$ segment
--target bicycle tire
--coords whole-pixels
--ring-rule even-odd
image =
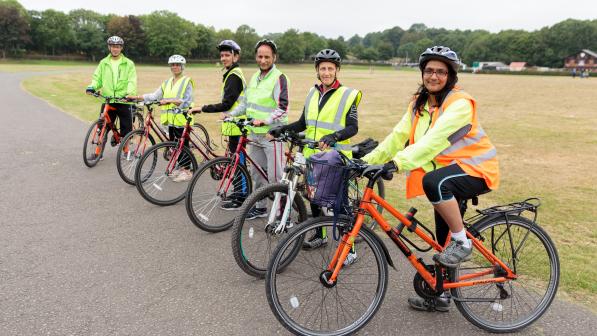
[[[119,175],[124,182],[131,185],[135,185],[135,168],[139,161],[145,150],[155,145],[155,140],[149,132],[147,137],[144,136],[145,130],[143,129],[136,129],[126,135],[121,141],[117,151],[116,164]],[[126,157],[124,153],[125,146],[127,146],[128,151]],[[139,137],[137,142],[135,144],[135,137]],[[135,151],[133,155],[130,154],[133,149]],[[139,151],[136,150],[140,147]]]
[[[279,193],[287,196],[289,185],[285,183],[273,183],[265,186],[252,193],[245,201],[234,221],[232,228],[231,240],[232,250],[235,260],[238,265],[243,271],[249,275],[259,278],[265,277],[270,257],[278,241],[285,236],[290,228],[304,221],[308,218],[307,210],[303,200],[299,192],[296,192],[290,213],[290,227],[277,235],[268,223],[270,212],[275,211],[279,213],[279,209],[273,210],[273,200],[270,196]],[[266,206],[269,210],[267,213],[268,217],[249,220],[245,219],[250,209],[259,201],[263,201],[268,202]],[[283,263],[287,263],[292,260],[301,247],[302,244],[297,244],[293,251]],[[286,200],[282,196],[280,205],[285,212]],[[279,218],[273,225],[279,224]]]
[[[338,276],[336,284],[331,288],[325,287],[319,277],[327,270],[327,264],[337,249],[337,242],[331,238],[327,245],[314,250],[300,249],[294,260],[284,267],[281,262],[288,250],[309,231],[325,228],[331,232],[334,218],[330,217],[316,217],[308,220],[296,228],[281,241],[271,259],[266,276],[266,295],[270,308],[280,323],[288,330],[297,335],[324,335],[333,336],[354,334],[371,320],[382,304],[387,289],[388,279],[388,269],[387,260],[380,242],[371,230],[363,226],[357,235],[363,238],[356,250],[358,257],[355,263],[343,267]],[[350,224],[346,218],[341,217],[336,224],[340,227],[346,227]],[[369,281],[371,289],[367,290]]]
[[[83,151],[83,160],[85,165],[90,168],[94,167],[99,162],[102,157],[104,152],[108,134],[109,133],[107,129],[104,135],[103,139],[99,140],[98,130],[102,130],[100,126],[101,122],[100,120],[96,120],[89,128],[86,134],[84,142]],[[92,151],[92,153],[87,153],[88,149]],[[99,146],[99,154],[98,156],[97,149]]]
[[[247,183],[241,186],[246,197],[252,193],[252,182],[249,174],[245,166],[239,164],[234,177],[227,176],[223,176],[227,167],[232,165],[232,158],[226,157],[219,157],[203,163],[198,169],[190,183],[187,192],[185,204],[187,213],[193,224],[202,230],[214,233],[224,231],[228,229],[233,225],[234,217],[238,214],[238,210],[223,210],[219,207],[228,200],[229,194],[221,194],[220,189],[220,181],[224,178],[233,180],[230,182],[231,188],[233,183]],[[228,184],[225,181],[223,185]]]
[[[213,150],[211,146],[211,138],[210,138],[208,130],[201,124],[197,122],[195,122],[192,127],[193,127],[193,132],[191,133],[191,137],[196,137],[200,139],[207,146],[208,147],[202,151]],[[198,146],[202,142],[198,141],[197,141]]]
[[[187,189],[190,179],[186,181],[174,182],[176,178],[171,175],[173,171],[179,170],[184,168],[196,173],[198,168],[198,164],[193,154],[189,148],[185,146],[182,147],[182,151],[178,152],[179,142],[164,142],[153,146],[146,151],[141,157],[135,169],[135,184],[142,197],[150,203],[162,206],[167,206],[175,204],[185,198]],[[169,167],[173,156],[180,158],[185,162],[178,161],[173,163],[173,167]],[[173,153],[169,155],[164,155],[164,153]]]
[[[518,278],[505,283],[504,292],[495,284],[481,285],[451,289],[452,296],[458,299],[465,299],[469,297],[477,297],[482,294],[487,299],[493,298],[493,302],[469,302],[455,301],[456,306],[465,318],[477,327],[493,333],[511,333],[525,328],[541,317],[549,307],[557,292],[560,274],[559,257],[555,246],[550,238],[543,229],[533,222],[524,217],[516,215],[508,215],[506,220],[505,215],[473,226],[472,232],[478,232],[478,236],[484,238],[483,244],[518,274]],[[471,261],[463,263],[454,271],[454,277],[465,274],[468,269],[490,268],[489,262],[474,248]],[[520,304],[525,299],[514,295],[530,295],[537,306],[526,305],[531,308],[527,315],[521,316],[521,310],[526,308]],[[541,285],[546,285],[545,293],[536,295],[532,293]],[[519,254],[523,251],[536,254],[530,260]],[[519,242],[515,241],[518,234],[523,235]],[[509,293],[509,297],[503,298],[499,295]],[[523,267],[529,267],[530,271],[521,271]],[[480,266],[483,262],[488,263],[486,267]],[[503,320],[509,318],[508,322]]]
[[[133,113],[132,126],[132,131],[142,129],[144,128],[144,121],[143,114],[139,112],[135,112]]]

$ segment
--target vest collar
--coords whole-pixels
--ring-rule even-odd
[[[276,67],[276,66],[274,63],[271,68],[268,70],[267,71],[263,77],[262,76],[261,77],[262,73],[261,69],[259,69],[259,75],[257,76],[257,80],[260,81],[264,80],[269,76],[270,76],[272,72],[273,72]]]
[[[238,63],[234,63],[229,67],[231,68],[226,69],[226,70],[223,76],[223,79],[225,79],[230,72],[235,68],[239,67],[239,64]]]

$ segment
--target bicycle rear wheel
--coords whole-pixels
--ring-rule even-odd
[[[387,260],[380,243],[374,233],[364,226],[357,235],[363,240],[356,248],[357,258],[353,264],[342,267],[335,284],[329,286],[321,277],[327,272],[327,268],[338,247],[338,242],[330,238],[327,244],[315,250],[299,249],[297,256],[286,266],[283,262],[297,244],[301,244],[304,235],[311,230],[326,228],[331,233],[333,229],[333,217],[319,217],[308,220],[296,228],[280,242],[271,259],[266,276],[266,294],[271,310],[284,327],[295,334],[306,335],[350,335],[366,325],[372,318],[382,303],[387,288],[388,276]],[[337,224],[339,228],[349,227],[349,223],[346,218],[339,218]]]
[[[206,162],[200,167],[190,183],[187,193],[186,206],[187,213],[192,222],[199,228],[205,231],[212,232],[218,232],[226,230],[232,226],[234,219],[239,213],[240,205],[248,196],[252,191],[252,182],[249,174],[245,166],[239,164],[233,173],[233,158],[221,157]],[[239,202],[239,207],[227,210],[223,205],[230,202]]]
[[[152,135],[150,133],[146,138],[144,129],[138,129],[131,132],[124,137],[119,146],[116,159],[117,168],[119,175],[126,184],[135,185],[134,175],[136,167],[141,157],[147,149],[156,144]]]
[[[135,169],[135,184],[142,197],[151,203],[162,206],[172,205],[180,201],[185,197],[187,188],[192,178],[189,175],[187,179],[181,178],[183,174],[191,174],[197,171],[198,167],[197,161],[189,148],[184,146],[179,150],[179,142],[163,142],[148,149],[141,157]]]
[[[100,139],[103,123],[101,120],[96,120],[90,127],[86,135],[83,150],[83,160],[85,165],[90,168],[95,166],[100,160],[103,154],[107,140],[108,132],[107,127],[102,139]]]
[[[306,220],[308,216],[307,209],[298,191],[295,195],[292,204],[288,210],[288,219],[284,225],[280,227],[281,233],[274,232],[281,224],[282,215],[286,210],[289,185],[284,183],[274,183],[265,186],[254,192],[245,201],[234,221],[231,238],[232,249],[235,260],[241,269],[249,275],[261,278],[265,276],[271,255],[278,242],[286,235],[289,229]],[[252,207],[258,204],[266,209],[263,217],[251,219],[247,219],[247,215]],[[292,249],[288,259],[289,262],[301,247],[302,242]]]
[[[519,278],[500,284],[491,284],[457,288],[452,290],[456,305],[465,318],[478,327],[491,332],[499,333],[514,332],[526,327],[538,319],[547,310],[555,296],[559,282],[560,272],[559,259],[555,246],[543,229],[536,224],[521,216],[510,215],[506,218],[502,216],[472,227],[478,232],[484,246],[512,269]],[[466,274],[486,270],[495,270],[494,266],[482,256],[478,250],[474,249],[471,261],[463,263],[455,271],[455,278]],[[457,301],[473,298],[479,302]],[[496,277],[493,271],[487,278]]]
[[[193,131],[190,136],[193,141],[199,145],[204,145],[208,147],[209,149],[213,149],[211,145],[211,140],[208,132],[206,128],[201,124],[197,122],[195,122],[192,127],[193,127]],[[201,150],[205,151],[207,150],[203,149]]]

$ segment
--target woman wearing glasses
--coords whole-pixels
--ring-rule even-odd
[[[434,207],[437,242],[445,245],[449,230],[451,234],[451,241],[443,252],[435,255],[433,259],[446,267],[455,267],[461,262],[469,259],[472,252],[471,243],[467,238],[459,206],[459,200],[471,198],[497,188],[500,180],[495,148],[479,123],[475,100],[468,94],[456,86],[458,80],[457,73],[460,62],[456,53],[449,48],[435,45],[421,54],[419,59],[422,81],[405,114],[393,130],[375,150],[363,158],[368,164],[384,164],[384,169],[394,171],[403,171],[407,173],[406,193],[407,199],[425,194]],[[450,301],[448,297],[443,296],[436,299],[410,298],[409,303],[412,308],[419,310],[427,310],[448,311]]]

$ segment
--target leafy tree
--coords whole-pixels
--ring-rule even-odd
[[[142,22],[139,17],[131,15],[127,16],[112,16],[110,20],[107,23],[107,36],[118,36],[124,39],[125,43],[125,52],[128,57],[134,58],[138,58],[146,56],[148,52],[146,35],[142,26]]]
[[[217,54],[217,50],[216,47],[219,42],[217,40],[216,33],[213,27],[207,27],[198,23],[195,27],[196,32],[196,36],[197,46],[192,51],[192,56],[198,58],[215,58]]]
[[[325,38],[321,37],[316,34],[309,32],[302,32],[302,38],[305,43],[304,59],[308,60],[318,52],[321,50],[326,48],[327,43]]]
[[[193,23],[180,17],[175,13],[163,10],[161,11],[156,11],[148,15],[142,16],[141,19],[147,39],[147,47],[150,56],[166,58],[173,54],[190,55],[192,50],[197,46],[196,30]]]
[[[50,9],[40,12],[32,12],[32,20],[31,29],[33,45],[41,52],[50,52],[53,56],[57,53],[62,53],[72,51],[75,43],[75,33],[71,22],[66,14]]]
[[[305,56],[305,50],[306,46],[305,42],[301,36],[296,29],[289,29],[279,38],[275,41],[278,47],[279,59],[283,62],[292,63],[299,62],[303,60]]]
[[[29,36],[30,26],[27,13],[23,7],[16,1],[0,1],[0,50],[2,54],[2,58],[6,58],[6,52],[13,53],[19,52],[25,45],[31,41]]]
[[[328,39],[327,43],[327,47],[334,50],[338,52],[342,58],[346,58],[346,56],[348,53],[348,46],[343,37],[341,35],[339,38],[335,39]]]
[[[241,51],[253,51],[254,47],[259,40],[259,36],[254,29],[247,25],[240,25],[234,34],[234,40],[238,43],[241,48]]]
[[[75,36],[75,46],[76,50],[89,56],[95,61],[96,57],[101,55],[106,52],[105,45],[105,24],[102,15],[92,11],[83,9],[78,9],[70,12],[69,16],[73,25]]]

